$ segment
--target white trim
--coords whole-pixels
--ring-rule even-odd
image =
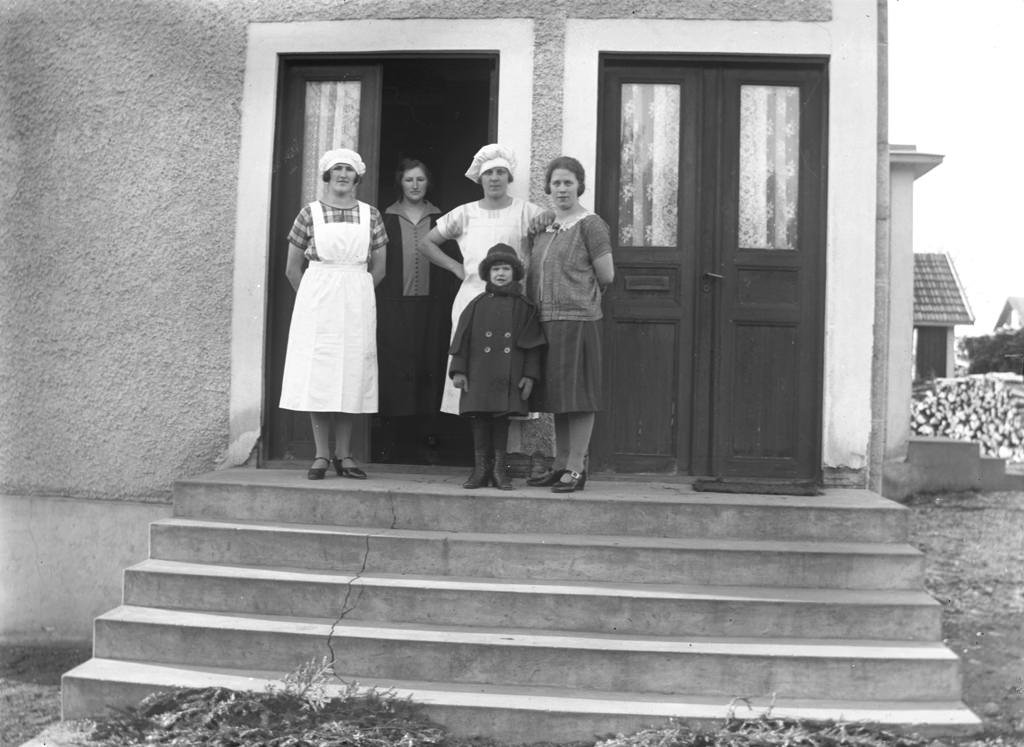
[[[246,462],[261,433],[267,299],[265,280],[267,273],[273,150],[279,55],[323,53],[403,53],[472,52],[495,53],[499,56],[498,140],[512,148],[519,157],[511,192],[521,197],[528,197],[532,126],[534,23],[531,19],[502,19],[500,34],[494,34],[494,20],[412,19],[249,24],[242,106],[242,121],[234,255],[229,445],[224,464],[229,467]]]
[[[823,466],[866,470],[871,430],[871,403],[877,152],[877,18],[874,6],[855,0],[834,0],[832,21],[822,23],[611,19],[593,20],[569,19],[566,27],[564,121],[562,152],[576,156],[593,175],[597,157],[599,53],[603,52],[703,54],[813,55],[829,57],[828,201],[826,271],[825,351],[823,405]],[[593,192],[586,192],[581,201],[593,210]]]

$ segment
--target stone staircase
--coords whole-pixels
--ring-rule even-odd
[[[310,484],[301,472],[237,468],[176,483],[173,518],[152,524],[150,558],[125,571],[124,604],[95,620],[94,658],[63,676],[64,719],[101,714],[108,705],[125,706],[158,689],[214,685],[257,690],[305,662],[335,652],[337,673],[368,687],[384,687],[424,704],[427,714],[459,734],[484,734],[514,742],[573,740],[636,729],[674,717],[691,722],[762,715],[875,721],[893,728],[945,734],[974,729],[980,722],[961,702],[959,660],[940,641],[940,607],[922,588],[923,558],[906,543],[907,510],[866,490],[828,490],[822,496],[800,497],[696,493],[686,484],[594,480],[584,492],[560,496],[541,489],[464,491],[459,475],[375,474],[365,483],[332,478]]]

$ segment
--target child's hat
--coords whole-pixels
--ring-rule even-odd
[[[511,265],[513,271],[513,277],[516,282],[524,277],[524,268],[522,262],[512,247],[503,243],[498,243],[490,248],[485,258],[479,265],[479,275],[484,281],[488,281],[490,269],[494,264],[502,263]]]

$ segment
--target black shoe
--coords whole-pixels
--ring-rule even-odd
[[[507,467],[507,453],[496,450],[491,475],[491,484],[501,490],[513,490],[514,488]]]
[[[320,480],[324,479],[327,467],[330,465],[330,460],[326,457],[315,457],[311,466],[307,472],[307,479],[312,480]],[[319,462],[325,462],[325,467],[314,467]]]
[[[586,471],[579,473],[567,469],[558,482],[552,486],[551,491],[557,493],[567,493],[583,490],[586,482]]]
[[[470,476],[461,486],[465,489],[476,489],[488,486],[492,478],[491,471],[490,460],[482,454],[476,453],[474,456],[474,468]]]
[[[555,485],[568,470],[563,469],[551,470],[540,476],[528,478],[525,483],[529,486],[538,487],[549,487]]]
[[[353,479],[358,479],[363,480],[367,479],[367,475],[360,467],[344,467],[342,462],[346,459],[353,461],[351,457],[335,457],[333,460],[333,465],[338,476]]]

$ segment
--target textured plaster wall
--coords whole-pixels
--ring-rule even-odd
[[[2,8],[0,64],[4,71],[2,112],[4,208],[0,222],[0,248],[4,253],[0,299],[3,335],[0,356],[0,490],[10,493],[73,495],[91,497],[162,497],[175,477],[212,468],[227,436],[231,251],[244,34],[244,19],[231,20],[213,3],[63,2],[10,3]]]
[[[382,0],[376,2],[256,1],[9,0],[0,4],[0,33],[2,166],[0,248],[3,252],[0,359],[0,491],[97,497],[164,497],[172,479],[217,466],[227,442],[232,246],[246,26],[252,22],[438,17],[466,18],[521,17],[537,19],[531,195],[540,201],[543,164],[560,151],[564,22],[566,17],[828,20],[832,8],[827,0],[560,2],[537,0],[513,3]]]

